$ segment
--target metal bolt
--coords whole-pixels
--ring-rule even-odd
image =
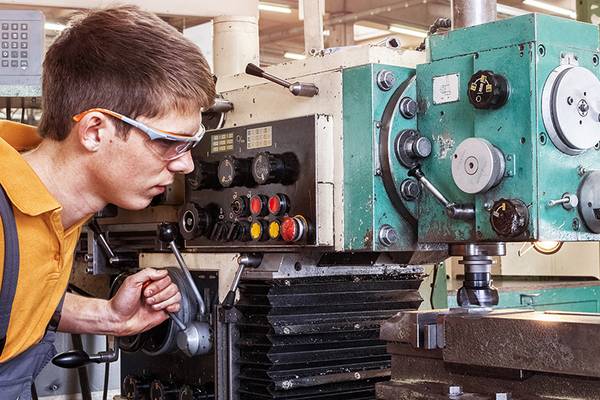
[[[51,391],[56,391],[61,387],[57,384],[53,383],[48,386],[48,390]]]
[[[510,393],[496,393],[495,398],[497,400],[511,400],[512,398],[512,394]]]
[[[432,148],[432,143],[427,137],[419,136],[413,143],[412,147],[412,151],[416,157],[423,158],[427,158],[431,154]]]
[[[567,99],[567,103],[568,105],[572,105],[574,101],[572,97],[570,96],[568,96]]]
[[[417,113],[417,102],[411,98],[409,97],[405,97],[403,98],[402,98],[399,104],[399,109],[400,113],[403,117],[407,119],[411,119],[415,117]]]
[[[583,176],[587,172],[586,168],[580,165],[580,166],[577,167],[577,171],[578,175]]]
[[[381,168],[377,168],[375,171],[375,176],[381,176],[382,174],[382,170]]]
[[[402,198],[408,201],[414,201],[420,196],[421,192],[421,187],[418,182],[414,179],[406,179],[402,181],[400,188]]]
[[[93,267],[89,266],[85,269],[86,274],[91,274],[89,275],[93,274]]]
[[[382,90],[384,91],[388,91],[394,86],[396,79],[394,75],[391,71],[387,70],[381,70],[377,75],[376,79],[378,87]]]
[[[282,387],[284,390],[288,390],[292,388],[293,386],[293,382],[289,380],[287,380],[282,382]]]
[[[490,202],[485,202],[483,205],[484,209],[487,211],[491,211],[491,210],[493,206],[494,205]]]
[[[449,386],[448,391],[449,396],[460,396],[463,394],[463,390],[461,386],[453,385],[451,386]]]
[[[286,334],[286,335],[291,333],[291,331],[289,327],[284,327],[283,329],[283,333]]]
[[[382,245],[386,246],[390,246],[397,242],[398,238],[398,234],[397,234],[396,230],[389,225],[385,224],[380,228],[379,233],[379,240]]]
[[[361,374],[359,372],[355,372],[354,374],[354,378],[357,379],[357,380],[361,378]]]

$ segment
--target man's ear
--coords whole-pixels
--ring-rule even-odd
[[[108,142],[108,137],[114,128],[114,126],[106,115],[99,112],[90,112],[83,117],[77,124],[75,128],[79,143],[87,150],[91,152],[95,152],[99,150],[102,143]]]

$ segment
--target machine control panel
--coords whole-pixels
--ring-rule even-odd
[[[312,115],[260,124],[209,131],[206,138],[193,152],[195,170],[186,177],[186,204],[180,209],[179,217],[180,230],[188,248],[226,249],[242,248],[282,248],[315,245],[317,216],[316,139],[318,120],[324,116]]]
[[[37,87],[41,86],[41,70],[44,46],[44,16],[41,11],[21,10],[2,10],[0,14],[0,91],[8,90],[5,95],[15,95],[9,87],[24,86]],[[21,93],[25,89],[21,88]]]

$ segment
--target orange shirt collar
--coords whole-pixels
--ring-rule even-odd
[[[14,128],[21,130],[30,135],[33,133],[37,136],[37,130],[33,127],[15,123],[7,125],[5,124],[0,124],[0,182],[14,206],[23,213],[31,216],[35,216],[61,208],[60,203],[53,197],[37,175],[16,149],[3,139],[7,130]],[[9,142],[11,137],[6,137]]]

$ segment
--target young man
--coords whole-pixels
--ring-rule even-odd
[[[157,17],[130,6],[88,12],[78,18],[59,36],[46,53],[43,72],[43,114],[38,132],[43,140],[34,150],[20,154],[18,150],[33,143],[24,139],[26,128],[7,124],[0,126],[7,141],[0,140],[0,199],[5,197],[16,222],[18,246],[4,215],[0,238],[0,260],[4,260],[0,298],[0,390],[2,399],[29,399],[31,381],[55,353],[51,320],[65,292],[70,273],[74,250],[82,225],[95,213],[110,203],[129,210],[143,209],[173,181],[175,175],[193,171],[190,149],[203,137],[200,109],[211,105],[215,95],[213,79],[207,64],[197,47]],[[67,332],[105,334],[120,336],[135,334],[157,325],[167,318],[166,311],[175,312],[179,309],[180,294],[164,271],[147,269],[128,277],[112,300],[89,299],[66,293],[58,330]]]

